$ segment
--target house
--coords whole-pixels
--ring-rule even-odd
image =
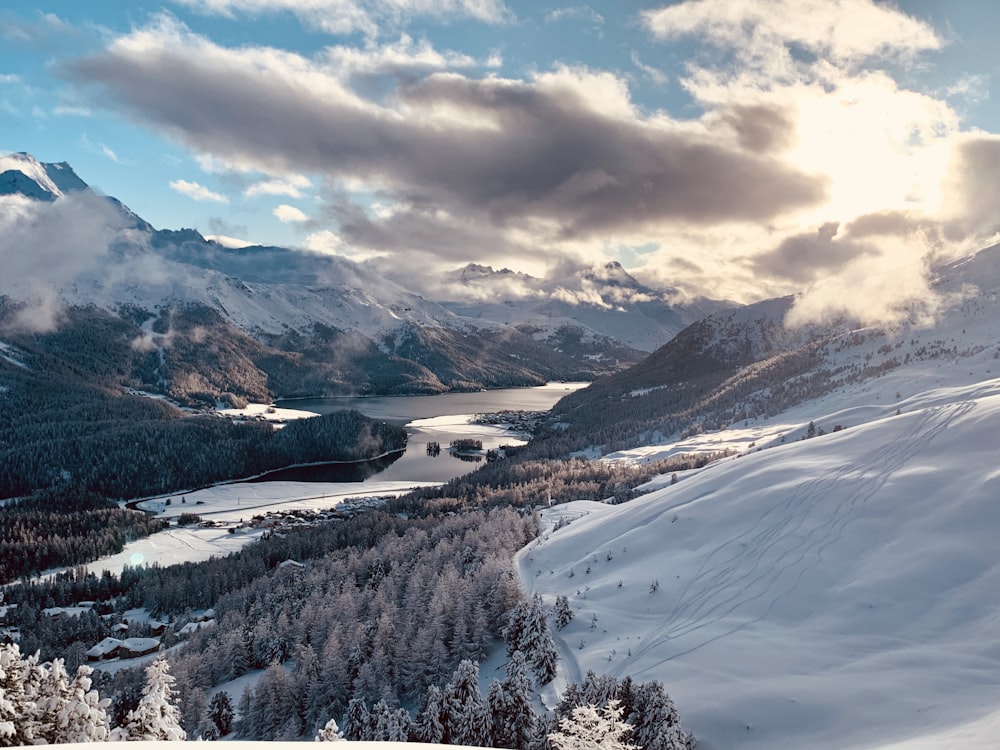
[[[150,632],[155,636],[162,635],[168,626],[168,624],[163,622],[156,621],[151,619],[147,623],[150,629]]]
[[[211,620],[215,618],[216,614],[214,608],[209,608],[200,613],[196,613],[193,618],[194,622],[199,622]]]
[[[121,659],[129,659],[143,656],[157,652],[160,647],[160,640],[156,638],[126,638],[121,644],[118,650],[118,657]]]
[[[87,661],[101,661],[116,658],[123,643],[120,639],[108,637],[86,651]]]
[[[305,568],[305,565],[297,561],[290,559],[286,559],[286,560],[278,564],[277,568],[284,570],[290,569],[295,570],[301,570]]]
[[[111,627],[111,631],[116,635],[123,635],[127,634],[129,628],[128,624],[124,623],[117,623]]]
[[[209,620],[197,620],[187,623],[178,631],[178,635],[185,636],[192,634],[205,627],[210,627],[215,625],[215,619]]]

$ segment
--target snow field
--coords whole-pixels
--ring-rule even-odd
[[[994,539],[1000,524],[1000,469],[996,468],[995,435],[1000,423],[1000,380],[940,389],[883,407],[828,401],[832,411],[815,421],[825,427],[834,418],[852,423],[846,430],[721,461],[623,506],[573,503],[543,512],[548,524],[569,513],[578,516],[569,526],[549,532],[518,556],[524,584],[550,602],[559,594],[568,595],[577,617],[559,635],[565,681],[591,670],[662,681],[677,703],[685,726],[696,731],[702,748],[847,748],[996,747],[1000,696],[1000,611],[1000,547]]]

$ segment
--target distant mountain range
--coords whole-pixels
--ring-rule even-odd
[[[617,262],[550,281],[472,264],[454,272],[451,288],[465,291],[461,298],[432,301],[344,258],[276,247],[227,248],[191,229],[157,230],[115,198],[105,197],[114,231],[105,251],[58,287],[63,318],[93,326],[94,313],[79,314],[89,307],[125,326],[134,351],[156,356],[122,378],[131,387],[166,394],[182,402],[213,401],[226,394],[249,399],[347,393],[423,393],[539,384],[549,380],[591,380],[636,363],[694,320],[729,304],[705,300],[674,305],[675,290],[654,290],[637,282]],[[25,153],[0,156],[0,201],[51,203],[91,190],[66,163],[42,163]],[[5,287],[7,316],[17,316],[34,289],[19,289],[15,280]],[[106,328],[77,332],[85,337],[106,335]],[[73,237],[66,237],[67,253],[73,252]]]

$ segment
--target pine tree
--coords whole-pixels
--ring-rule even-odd
[[[443,697],[444,715],[445,743],[457,745],[490,746],[492,724],[487,707],[478,687],[479,677],[478,665],[468,660],[462,660],[455,672],[451,682],[446,686]]]
[[[426,743],[439,744],[443,742],[444,728],[442,716],[443,712],[443,696],[441,690],[435,685],[431,685],[425,692],[422,705],[417,715],[414,728],[414,732],[418,741]]]
[[[363,698],[355,697],[349,701],[345,722],[344,733],[345,739],[352,741],[361,741],[371,739],[367,735],[369,731],[370,719],[369,711]]]
[[[532,696],[531,683],[522,651],[515,651],[507,665],[505,680],[491,684],[488,703],[493,723],[494,746],[504,748],[527,748],[531,742],[534,731],[536,718],[532,706]]]
[[[331,718],[317,734],[314,741],[332,742],[330,741],[344,741],[343,733],[341,733],[337,724],[336,720]]]
[[[681,729],[679,715],[671,699],[657,680],[641,684],[635,691],[634,708],[629,720],[633,726],[630,740],[645,750],[685,750],[687,746],[687,734]]]
[[[213,696],[209,704],[209,717],[215,725],[222,737],[232,732],[234,714],[230,695],[225,691],[220,691]]]
[[[55,718],[56,733],[54,742],[60,744],[67,743],[102,742],[110,740],[111,731],[107,708],[110,703],[110,699],[101,699],[97,691],[91,689],[92,685],[91,675],[93,671],[88,665],[80,665],[73,680],[69,684],[65,699]]]
[[[237,724],[237,733],[241,738],[256,739],[259,735],[259,715],[255,709],[256,705],[255,695],[252,686],[248,684],[245,688],[241,696],[238,708],[239,720]]]
[[[600,712],[592,703],[574,708],[570,717],[561,719],[559,723],[559,730],[549,735],[549,739],[554,750],[638,750],[637,746],[628,743],[625,739],[632,727],[622,720],[622,713],[618,701],[612,700]]]
[[[573,619],[574,613],[569,604],[568,599],[565,595],[561,595],[556,598],[554,610],[556,630],[562,630]]]
[[[174,692],[174,678],[170,675],[168,662],[161,655],[145,668],[146,682],[139,704],[135,710],[128,714],[126,726],[115,729],[112,733],[112,741],[155,741],[159,740],[176,741],[185,739],[185,734],[180,724],[178,708],[173,704]]]
[[[17,644],[0,645],[0,746],[9,746],[30,744],[36,739],[42,739],[39,717],[39,707],[37,703],[46,671],[38,664],[38,654],[23,659]]]

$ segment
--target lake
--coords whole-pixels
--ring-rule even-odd
[[[452,393],[424,396],[337,397],[282,400],[276,403],[277,407],[324,413],[345,409],[356,409],[367,416],[406,426],[408,434],[407,449],[399,459],[377,474],[378,480],[397,481],[444,482],[473,470],[479,465],[473,461],[462,460],[445,450],[452,441],[459,438],[482,439],[483,449],[496,448],[503,444],[521,444],[525,443],[508,431],[488,425],[468,424],[468,416],[505,410],[528,411],[546,411],[564,396],[589,383],[551,383],[541,387],[504,389],[467,393]],[[438,442],[443,449],[436,457],[427,453],[427,443]]]

